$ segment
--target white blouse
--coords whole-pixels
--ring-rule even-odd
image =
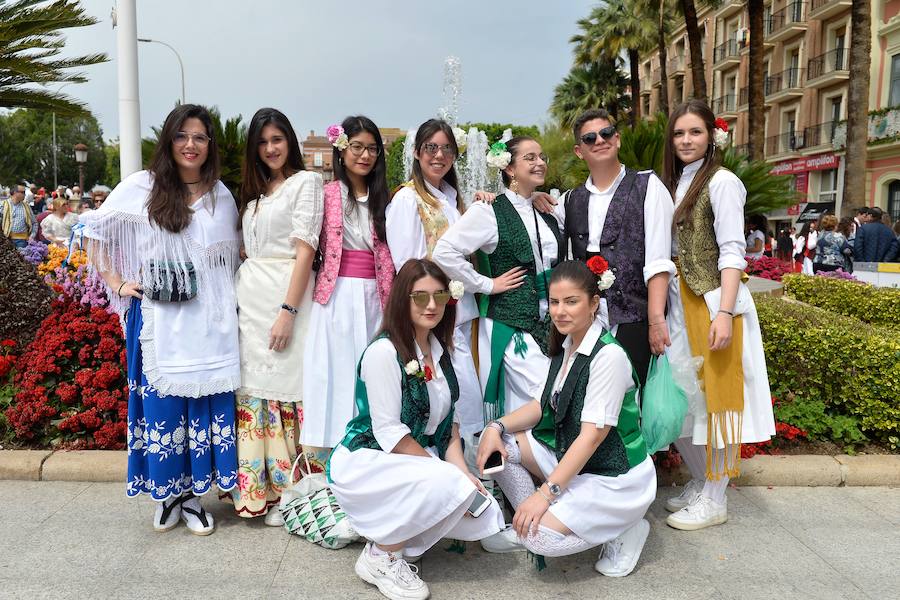
[[[644,224],[644,260],[643,275],[645,283],[659,273],[675,274],[675,265],[671,259],[672,221],[674,209],[670,193],[661,180],[651,172],[644,202],[643,218]],[[614,195],[626,175],[626,167],[622,165],[618,176],[607,189],[601,190],[594,185],[592,177],[588,177],[585,186],[590,193],[590,199],[588,205],[589,239],[587,250],[591,252],[599,252],[606,216]],[[565,194],[562,201],[557,204],[554,210],[559,221],[565,222],[565,203],[571,191]]]
[[[710,198],[714,215],[714,229],[719,250],[718,269],[734,268],[743,271],[746,266],[745,254],[746,248],[746,240],[744,234],[744,217],[743,210],[746,199],[746,189],[740,179],[734,173],[720,168],[709,181]],[[704,160],[701,159],[685,166],[676,188],[675,207],[679,206]],[[673,237],[673,256],[678,255],[677,238]]]
[[[272,258],[293,259],[296,255],[295,242],[299,240],[317,249],[324,211],[321,175],[311,171],[301,171],[288,178],[270,195],[251,201],[244,213],[242,223],[245,251],[248,258]]]
[[[588,383],[580,420],[587,423],[594,423],[598,429],[608,426],[616,426],[625,395],[635,386],[632,377],[632,367],[624,350],[619,345],[609,344],[597,352],[590,364],[590,370]],[[594,321],[577,348],[573,352],[571,335],[563,341],[564,365],[560,370],[552,388],[554,393],[558,392],[562,389],[574,360],[574,353],[589,356],[604,331],[603,322],[599,318]]]
[[[343,228],[343,235],[342,248],[350,250],[360,250],[375,251],[372,239],[372,225],[367,195],[355,200],[351,198],[347,186],[341,181]]]
[[[403,437],[411,433],[410,429],[400,421],[402,392],[401,381],[406,375],[397,360],[397,351],[390,339],[382,338],[373,342],[364,353],[360,366],[360,378],[365,383],[374,436],[380,447],[390,453]],[[439,363],[444,349],[434,336],[430,334],[429,338],[431,355],[434,365],[433,379],[426,383],[429,399],[430,409],[425,434],[432,435],[451,409],[451,397],[448,383]],[[417,359],[421,365],[425,364],[422,350],[416,345]],[[454,423],[459,423],[458,415],[454,413]]]
[[[483,202],[474,202],[438,242],[433,253],[433,259],[451,278],[463,282],[466,292],[489,294],[493,291],[493,279],[477,272],[468,257],[478,249],[490,254],[496,249],[500,238],[495,212],[491,205]],[[530,237],[535,265],[547,271],[561,254],[557,240],[550,228],[533,207],[531,201],[507,189],[505,193],[519,215]],[[542,317],[547,311],[547,299],[540,299],[540,313]],[[539,250],[535,226],[536,217],[542,245]],[[563,224],[558,215],[554,215],[560,228]]]

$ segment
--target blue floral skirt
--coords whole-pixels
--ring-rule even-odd
[[[133,298],[126,320],[126,344],[129,388],[127,441],[128,465],[126,493],[131,497],[146,493],[158,502],[190,492],[196,495],[206,494],[215,483],[221,491],[231,490],[237,483],[237,463],[234,392],[226,392],[195,398],[159,395],[156,389],[149,385],[142,369],[142,355],[139,336],[143,324],[140,301]]]

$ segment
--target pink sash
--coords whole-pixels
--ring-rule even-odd
[[[338,273],[338,277],[346,277],[368,279],[375,279],[376,275],[374,255],[372,251],[362,250],[351,250],[344,248],[341,255],[341,261]]]

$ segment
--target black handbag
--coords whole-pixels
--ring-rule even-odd
[[[161,275],[161,282],[144,291],[151,300],[159,302],[185,302],[194,298],[197,293],[197,282],[195,270],[192,263],[183,263],[171,261],[164,261],[160,264],[150,260],[149,268],[153,273],[158,269]],[[178,284],[178,273],[186,271],[185,289],[180,290]]]

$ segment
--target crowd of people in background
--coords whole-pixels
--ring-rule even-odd
[[[77,184],[70,187],[62,185],[51,191],[34,183],[23,182],[6,188],[0,184],[0,219],[3,236],[10,239],[19,248],[25,248],[31,240],[65,247],[69,246],[73,228],[78,222],[79,215],[100,207],[110,192],[110,188],[103,185],[96,185],[86,195]]]
[[[840,270],[852,273],[854,262],[900,262],[900,219],[892,222],[891,215],[877,207],[861,207],[855,210],[855,217],[840,218],[833,214],[824,214],[817,220],[803,222],[798,233],[797,227],[781,228],[776,236],[768,230],[765,217],[761,214],[747,218],[746,230],[747,256],[751,258],[766,256],[773,257],[790,264],[794,272],[809,274]]]

